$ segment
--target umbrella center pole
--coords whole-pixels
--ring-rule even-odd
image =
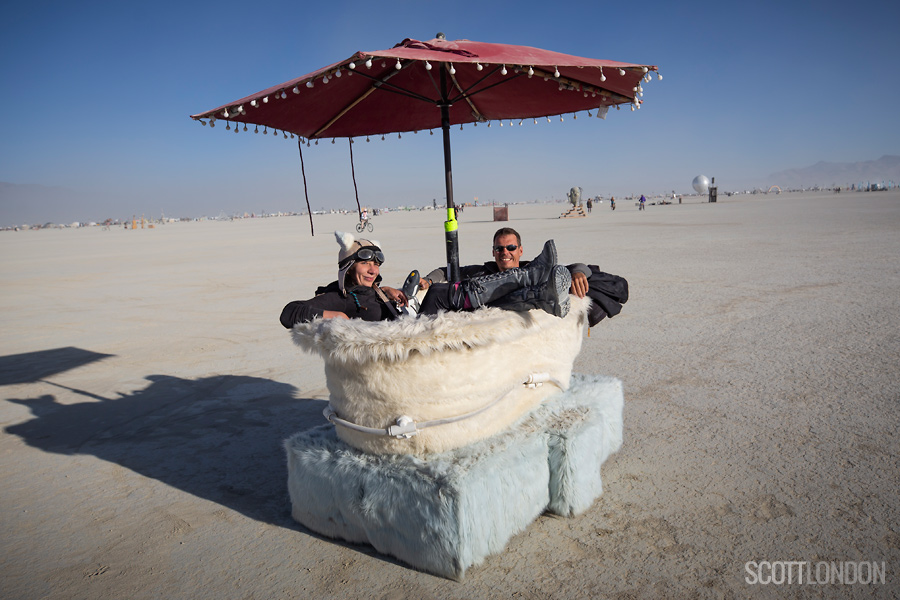
[[[458,224],[453,196],[452,167],[450,143],[450,120],[449,109],[451,105],[447,100],[447,91],[446,68],[442,63],[440,72],[441,92],[443,98],[440,104],[443,139],[443,143],[445,174],[445,185],[447,204],[447,219],[444,223],[447,260],[448,264],[447,271],[447,277],[450,282],[460,282],[458,230]]]
[[[447,219],[444,223],[447,260],[448,264],[448,281],[456,282],[461,281],[459,263],[458,222],[456,218],[456,210],[453,198],[452,170],[450,146],[449,115],[449,105],[441,105],[445,172],[445,187],[447,199]]]

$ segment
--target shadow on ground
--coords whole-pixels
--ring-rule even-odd
[[[0,357],[0,385],[9,385],[35,382],[47,377],[73,369],[113,356],[73,347],[64,347],[55,349],[4,356]]]
[[[163,375],[146,376],[150,384],[142,390],[116,398],[103,398],[87,390],[67,389],[92,399],[81,403],[60,404],[53,395],[7,400],[30,408],[34,418],[5,428],[5,432],[20,437],[29,445],[52,453],[93,455],[189,493],[233,509],[253,519],[294,529],[286,487],[287,471],[282,441],[292,434],[325,423],[322,413],[326,401],[296,397],[296,389],[290,385],[258,377],[224,375],[192,380]],[[92,357],[93,352],[59,349],[76,362]],[[27,381],[39,380],[33,375],[64,371],[36,366]],[[52,351],[43,357],[60,357]],[[4,377],[4,383],[16,378]]]

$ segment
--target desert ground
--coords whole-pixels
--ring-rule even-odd
[[[538,253],[544,240],[555,238],[562,262],[586,262],[629,279],[631,296],[621,314],[587,331],[574,372],[615,376],[625,383],[625,445],[603,466],[604,493],[587,512],[571,519],[544,515],[457,583],[417,571],[370,548],[323,538],[291,520],[282,440],[319,424],[328,395],[321,359],[301,352],[277,320],[282,307],[336,278],[337,245],[331,232],[353,228],[355,215],[317,215],[313,237],[306,217],[176,223],[136,230],[91,228],[0,233],[0,515],[0,598],[21,599],[555,598],[892,598],[900,593],[900,191],[867,193],[792,193],[722,197],[714,205],[696,198],[639,212],[633,202],[597,205],[586,219],[559,219],[563,205],[512,205],[508,224],[493,222],[490,207],[470,208],[460,215],[461,264],[490,260],[491,234],[503,224],[522,232],[526,258]],[[387,284],[398,287],[411,268],[429,271],[445,262],[440,210],[380,214],[371,237],[381,241],[388,258],[381,271]],[[780,561],[885,566],[885,583],[860,584],[752,582],[750,563]]]

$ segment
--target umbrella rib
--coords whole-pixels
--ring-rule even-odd
[[[462,94],[468,94],[468,91],[472,89],[499,71],[501,67],[497,65],[494,65],[494,68],[488,72],[478,80],[471,85],[467,90],[463,90],[457,83],[457,87]],[[455,77],[453,82],[456,83]]]
[[[436,103],[436,100],[415,93],[395,85],[389,84],[381,88],[384,92],[389,92],[404,96],[413,99],[430,103]]]
[[[434,76],[430,70],[425,70],[433,86],[438,97],[443,99],[442,94],[437,82],[435,80]]]
[[[576,85],[581,88],[586,87],[596,88],[601,93],[610,97],[618,103],[632,103],[633,99],[608,89],[602,86],[566,77],[557,77],[553,74],[538,67],[536,68],[532,67],[536,75],[552,79],[564,84],[571,85]]]
[[[435,102],[434,100],[425,96],[422,96],[389,82],[388,78],[392,77],[400,72],[396,70],[394,72],[389,74],[386,78],[382,79],[357,71],[358,74],[375,82],[372,89],[377,89],[380,87],[384,87],[386,91],[392,91],[386,88],[391,88],[395,91],[411,98],[431,103]],[[402,67],[404,68],[411,63],[408,63]]]
[[[392,91],[412,98],[429,102],[434,101],[425,97],[420,97],[387,81],[401,71],[399,70],[394,70],[382,78],[379,78],[357,71],[358,74],[373,81],[373,85],[360,96],[351,102],[324,125],[309,137],[314,138],[318,137],[349,111],[375,91],[380,88],[384,88],[384,91]],[[404,68],[413,63],[409,62],[402,67]]]
[[[467,91],[462,89],[455,75],[450,74],[451,79],[455,87],[470,106],[477,121],[485,121],[486,119],[479,109],[475,105]],[[478,81],[473,84],[469,89],[470,90],[477,85],[482,82],[488,77],[497,71],[497,67],[495,69],[487,74]]]
[[[377,89],[374,85],[340,111],[322,127],[311,135],[308,137],[314,138],[318,137],[322,132],[326,130],[349,111],[361,102]]]
[[[460,95],[452,99],[451,100],[451,104],[461,98],[473,96],[488,90],[492,88],[509,82],[517,78],[522,76],[522,73],[507,77],[502,80],[470,93],[466,91],[462,91]],[[471,90],[477,83],[468,89]]]

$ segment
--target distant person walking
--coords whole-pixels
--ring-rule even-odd
[[[646,197],[642,194],[639,201],[639,210],[644,210],[645,208]]]
[[[610,201],[610,206],[611,210],[615,211],[615,200],[614,196],[611,196]]]
[[[590,199],[589,197],[586,203],[587,212],[590,213],[591,213],[592,207],[593,206],[591,197]]]

